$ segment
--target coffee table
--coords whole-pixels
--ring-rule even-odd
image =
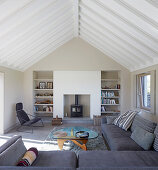
[[[87,150],[86,144],[88,141],[88,139],[93,139],[98,137],[98,133],[90,129],[84,127],[80,127],[75,126],[71,127],[68,127],[55,130],[52,131],[48,136],[49,140],[53,140],[56,139],[58,143],[59,149],[62,150],[63,148],[64,142],[69,140],[71,141],[80,147],[81,149],[86,150]],[[80,131],[84,131],[89,133],[89,136],[86,138],[82,138],[76,137],[75,133]]]

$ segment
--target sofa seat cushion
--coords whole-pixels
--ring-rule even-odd
[[[32,165],[32,166],[36,166],[51,167],[49,166],[54,167],[61,167],[76,168],[77,161],[76,154],[74,152],[70,151],[39,151],[39,154],[37,158],[33,164]]]
[[[134,141],[130,138],[128,137],[125,137],[121,138],[111,138],[110,143],[109,141],[109,145],[112,151],[143,151],[143,148],[141,147]]]
[[[105,138],[106,139],[111,150],[116,151],[116,150],[121,151],[131,150],[132,151],[141,151],[144,149],[142,148],[135,142],[130,138],[131,134],[131,132],[130,131],[126,131],[122,129],[117,126],[113,125],[102,124],[102,132]]]
[[[154,151],[113,151],[80,151],[79,154],[78,163],[80,168],[83,167],[91,167],[95,168],[100,167],[100,168],[107,167],[153,167],[158,166],[158,153]]]
[[[102,130],[105,134],[106,133],[107,136],[110,137],[120,138],[121,137],[130,137],[131,136],[131,132],[130,131],[126,131],[122,129],[115,125],[109,124],[110,125],[106,124],[103,124],[102,126]]]

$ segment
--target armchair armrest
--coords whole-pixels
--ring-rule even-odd
[[[33,115],[27,113],[27,115],[31,116],[32,117],[38,117]]]

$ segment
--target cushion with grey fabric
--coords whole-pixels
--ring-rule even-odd
[[[31,165],[34,166],[41,166],[39,167],[43,166],[60,167],[70,167],[75,168],[77,163],[77,161],[76,154],[72,151],[39,151],[39,154],[37,158],[33,164]]]
[[[108,116],[106,117],[107,121],[107,124],[113,124],[114,120],[119,116]]]
[[[154,122],[150,121],[146,119],[145,119],[139,115],[137,114],[135,117],[131,126],[131,131],[133,132],[136,127],[138,126],[151,133],[154,133],[155,129],[157,124]]]
[[[154,150],[158,151],[158,125],[157,125],[154,132],[155,136],[155,139],[153,145]]]
[[[114,125],[118,126],[123,129],[125,130],[129,130],[128,129],[131,125],[135,116],[138,112],[139,111],[135,111],[129,110],[131,111],[128,111],[124,113],[117,117],[114,121]]]
[[[118,151],[94,151],[81,151],[79,152],[78,163],[80,168],[85,167],[89,167],[98,168],[96,167],[102,168],[107,167],[105,168],[112,167],[118,167],[116,168],[123,167],[153,167],[157,166],[158,168],[158,153],[154,151]]]
[[[131,137],[135,142],[145,150],[149,150],[151,147],[154,140],[155,136],[154,134],[147,131],[139,127],[136,127],[134,131],[132,132]]]
[[[0,166],[11,166],[16,165],[19,160],[20,159],[21,159],[23,155],[24,155],[26,151],[26,147],[25,147],[21,136],[16,136],[8,140],[5,144],[0,147]]]
[[[131,132],[130,131],[126,131],[122,129],[117,126],[113,125],[102,124],[102,131],[103,135],[107,142],[111,150],[116,151],[116,150],[121,151],[129,150],[137,151],[141,151],[144,149],[141,147],[135,142],[130,138],[131,134]]]

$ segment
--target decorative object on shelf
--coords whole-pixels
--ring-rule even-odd
[[[36,101],[35,104],[53,104],[53,101],[47,100],[43,100],[45,101]]]
[[[53,89],[53,82],[47,82],[47,89]]]
[[[101,112],[105,112],[106,110],[106,109],[103,105],[101,108]]]
[[[58,116],[55,117],[57,118],[53,118],[52,123],[52,125],[62,125],[62,118],[58,118]]]
[[[45,89],[46,87],[46,83],[44,82],[39,82],[39,88],[41,89]]]
[[[76,137],[81,138],[88,138],[89,137],[89,133],[85,131],[80,131],[76,132]]]
[[[120,89],[120,84],[117,84],[116,87],[118,89]]]

